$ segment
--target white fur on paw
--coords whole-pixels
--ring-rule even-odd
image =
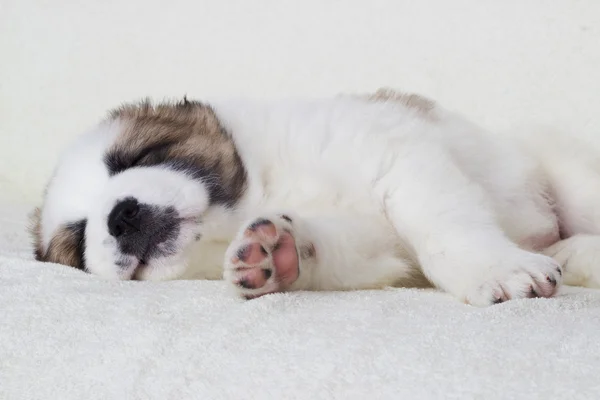
[[[485,306],[513,299],[540,297],[552,297],[560,286],[562,282],[562,270],[559,264],[551,258],[543,255],[520,251],[518,256],[514,258],[510,257],[511,261],[496,266],[491,269],[483,284],[477,287],[466,296],[466,303],[477,306]]]
[[[270,217],[260,217],[253,220],[242,228],[235,239],[230,245],[226,253],[224,268],[224,279],[232,284],[236,292],[241,296],[247,299],[255,298],[266,294],[283,291],[299,277],[299,258],[294,236],[292,219],[285,215],[277,215]]]

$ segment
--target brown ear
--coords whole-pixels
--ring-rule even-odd
[[[43,261],[47,261],[73,267],[79,269],[84,270],[85,266],[84,254],[85,244],[85,236],[86,220],[81,220],[76,222],[67,224],[60,227],[54,234],[48,245],[47,250],[43,256]]]

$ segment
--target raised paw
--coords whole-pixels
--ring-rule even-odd
[[[266,294],[283,291],[290,287],[299,277],[300,260],[295,238],[292,219],[286,215],[279,215],[272,217],[255,219],[243,228],[229,247],[226,253],[224,279],[233,284],[237,292],[243,297],[247,299],[255,298]]]
[[[520,256],[508,263],[491,269],[483,284],[477,287],[468,294],[466,299],[467,303],[477,306],[485,306],[500,303],[513,299],[541,297],[552,297],[557,291],[562,281],[562,270],[559,264],[551,258],[543,255],[526,252],[522,251]]]

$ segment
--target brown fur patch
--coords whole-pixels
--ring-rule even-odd
[[[85,222],[84,220],[61,226],[53,236],[48,246],[47,250],[44,251],[41,240],[40,210],[36,209],[32,217],[33,224],[31,230],[34,238],[35,254],[36,261],[51,262],[73,267],[84,270],[84,259],[85,233]]]
[[[432,120],[436,119],[435,113],[436,103],[433,101],[421,95],[410,93],[406,93],[389,88],[380,88],[375,93],[358,96],[368,100],[378,102],[386,102],[390,101],[397,102],[408,108],[416,111],[422,116]]]
[[[85,226],[78,223],[60,227],[50,242],[44,258],[48,261],[74,267],[80,269],[84,269],[83,249],[84,243],[84,234],[83,230]]]
[[[158,164],[163,161],[178,160],[194,166],[199,173],[205,173],[215,185],[219,185],[214,194],[216,202],[232,205],[241,197],[246,187],[246,172],[233,140],[220,123],[212,108],[205,104],[185,99],[177,104],[165,103],[154,105],[147,100],[135,105],[126,105],[110,113],[110,118],[118,120],[123,124],[123,131],[109,150],[109,155],[106,159],[109,167],[122,170],[134,165],[147,165]]]

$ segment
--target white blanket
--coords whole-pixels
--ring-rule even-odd
[[[159,283],[137,282],[107,282],[66,267],[32,262],[26,233],[24,208],[3,206],[0,217],[0,400],[36,399],[45,400],[138,399],[476,399],[600,399],[600,291],[568,289],[558,298],[514,301],[483,309],[467,306],[442,293],[402,289],[340,293],[311,293],[277,294],[250,301],[232,299],[221,282],[183,281]]]

